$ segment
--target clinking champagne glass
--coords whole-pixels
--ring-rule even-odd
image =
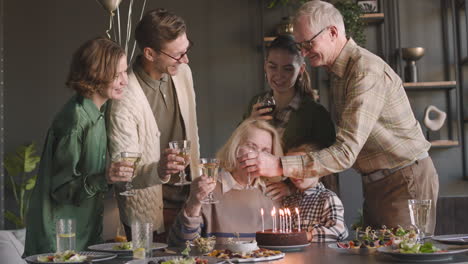
[[[418,237],[417,239],[419,243],[425,238],[427,227],[429,216],[431,205],[431,200],[424,200],[408,199],[408,203],[412,225],[417,229]]]
[[[269,94],[264,95],[266,96],[260,97],[258,98],[257,103],[262,103],[262,105],[256,109],[258,110],[267,108],[271,108],[271,111],[266,113],[262,114],[262,116],[269,115],[271,115],[275,109],[276,108],[276,104],[275,100],[273,96]]]
[[[200,161],[199,167],[200,171],[200,175],[204,175],[209,177],[212,181],[213,182],[217,182],[220,162],[218,159],[212,158],[201,158]],[[204,204],[214,204],[219,202],[213,196],[213,192],[210,192],[207,197],[201,201]]]
[[[190,146],[191,142],[188,140],[181,140],[179,141],[173,141],[169,142],[169,147],[178,151],[177,156],[184,158],[184,162],[183,163],[179,163],[179,165],[184,165],[186,168],[190,162]],[[191,183],[191,182],[186,179],[187,174],[186,176],[185,169],[179,172],[179,178],[180,178],[179,182],[174,183],[174,185],[182,186],[183,185],[187,185]]]
[[[239,146],[238,147],[236,151],[236,157],[239,158],[246,154],[253,153],[255,159],[256,158],[258,157],[258,151],[255,145],[247,144],[243,144]],[[247,172],[247,184],[245,188],[246,189],[251,189],[254,187],[250,184],[252,184],[250,172]]]
[[[120,157],[122,161],[132,162],[133,163],[132,168],[133,168],[132,179],[125,184],[125,191],[120,193],[120,195],[125,196],[133,196],[137,193],[131,188],[133,188],[132,184],[131,180],[132,181],[135,176],[136,170],[139,162],[140,162],[142,154],[137,152],[121,152]]]

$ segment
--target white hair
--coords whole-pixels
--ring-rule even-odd
[[[318,0],[313,0],[305,3],[299,8],[294,17],[294,22],[296,23],[298,18],[304,16],[309,17],[309,26],[313,32],[318,32],[324,28],[331,26],[335,26],[338,30],[339,33],[345,36],[346,35],[345,28],[342,15],[332,4]]]

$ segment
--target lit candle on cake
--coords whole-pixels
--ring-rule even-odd
[[[272,231],[275,232],[276,232],[276,209],[277,208],[273,207],[271,214],[273,222],[273,226]]]
[[[285,209],[287,210],[288,224],[287,228],[289,231],[290,233],[292,230],[291,212],[289,208]]]
[[[279,209],[279,226],[280,232],[283,232],[283,225],[284,221],[283,214],[283,210],[281,209]]]
[[[299,211],[297,207],[295,209],[298,219],[298,230],[300,233],[301,229],[301,221]]]
[[[262,232],[264,232],[264,212],[263,208],[261,208],[260,213],[261,213],[262,225]]]

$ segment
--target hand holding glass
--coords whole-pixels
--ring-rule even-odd
[[[58,219],[56,222],[56,252],[64,252],[67,250],[75,250],[76,248],[76,223],[75,219]]]
[[[257,103],[262,103],[262,105],[256,109],[259,110],[267,108],[271,108],[271,111],[266,113],[262,114],[262,116],[271,115],[275,109],[276,107],[276,103],[274,97],[268,94],[266,95],[258,98]]]
[[[121,160],[133,163],[132,167],[133,169],[132,180],[135,176],[136,170],[139,162],[140,162],[142,154],[141,153],[133,152],[121,152],[120,157]],[[120,195],[125,196],[133,196],[137,193],[132,189],[133,187],[131,181],[127,181],[125,185],[125,191],[120,193]]]
[[[188,140],[183,140],[179,141],[173,141],[169,142],[169,147],[178,151],[177,157],[178,156],[184,158],[184,162],[178,164],[184,166],[184,168],[188,166],[190,162],[190,148],[191,142]],[[185,169],[179,172],[179,178],[180,178],[179,182],[173,184],[176,185],[187,185],[191,183],[191,181],[186,181],[186,176]]]
[[[245,155],[249,155],[249,158],[257,158],[258,156],[258,151],[256,147],[256,146],[248,144],[243,144],[239,146],[238,147],[236,151],[236,156],[238,159]],[[247,183],[245,189],[251,189],[253,188],[251,184],[252,183],[251,179],[251,175],[250,172],[247,172]]]
[[[212,182],[216,182],[218,178],[219,164],[220,163],[218,159],[212,158],[202,158],[199,165],[200,171],[200,175],[204,175],[212,179]],[[204,204],[214,204],[219,202],[213,196],[213,192],[210,192],[207,197],[201,201]]]
[[[423,240],[425,238],[429,216],[431,205],[431,200],[423,200],[409,199],[408,203],[412,225],[417,229],[418,237],[418,242]]]

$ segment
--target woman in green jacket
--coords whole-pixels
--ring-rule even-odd
[[[109,188],[108,184],[120,181],[127,181],[131,178],[133,171],[126,162],[112,163],[106,174],[106,154],[107,150],[106,127],[104,115],[108,99],[122,99],[124,89],[127,84],[127,66],[125,52],[117,43],[105,38],[96,38],[86,42],[74,53],[66,85],[77,92],[71,97],[56,116],[48,131],[43,150],[36,187],[33,191],[27,218],[27,229],[25,251],[24,256],[42,253],[56,252],[56,245],[55,222],[61,218],[74,218],[76,222],[76,250],[85,250],[89,245],[101,242],[103,206],[103,195]]]
[[[250,118],[268,120],[278,131],[282,139],[283,149],[286,154],[291,146],[299,146],[306,142],[313,142],[316,147],[324,148],[332,145],[335,141],[336,136],[334,124],[329,113],[323,106],[316,102],[313,89],[312,89],[309,76],[305,68],[305,64],[304,59],[296,45],[293,37],[289,35],[278,36],[267,48],[264,66],[266,78],[271,90],[254,96],[251,100],[244,118]],[[280,183],[269,185],[267,192],[272,198],[276,200],[287,194],[288,190]],[[267,96],[272,96],[276,103],[276,108],[262,108],[262,99]]]

